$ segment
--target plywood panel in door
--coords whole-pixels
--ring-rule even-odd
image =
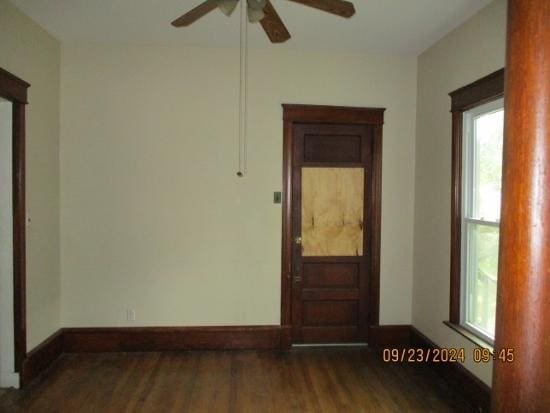
[[[364,168],[310,168],[304,167],[302,171],[302,194],[301,212],[302,256],[363,256]]]

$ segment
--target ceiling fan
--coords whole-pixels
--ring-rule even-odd
[[[291,37],[287,29],[269,0],[240,0],[247,1],[248,20],[252,23],[260,23],[272,43],[283,43]],[[176,27],[183,27],[188,26],[218,7],[225,15],[230,16],[233,12],[238,4],[239,0],[206,0],[201,4],[172,22],[172,25]],[[314,8],[336,15],[347,18],[352,17],[355,13],[355,9],[353,3],[343,0],[287,0]]]

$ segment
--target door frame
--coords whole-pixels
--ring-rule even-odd
[[[382,132],[385,108],[369,108],[291,104],[283,104],[283,186],[282,209],[281,306],[281,324],[284,332],[281,347],[289,347],[292,343],[291,329],[292,325],[292,218],[292,188],[293,152],[294,145],[293,128],[295,123],[305,124],[309,123],[352,124],[372,125],[374,130],[374,138],[372,150],[372,189],[369,197],[365,193],[365,198],[370,200],[369,208],[372,222],[369,233],[371,241],[369,273],[368,304],[369,308],[368,317],[368,327],[379,325],[380,265],[381,207],[382,161]]]
[[[13,282],[14,304],[14,346],[15,372],[21,372],[22,366],[26,356],[26,217],[25,194],[25,108],[28,103],[27,96],[27,90],[31,85],[0,67],[0,97],[12,102],[12,181],[13,203]]]

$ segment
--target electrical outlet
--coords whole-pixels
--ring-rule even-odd
[[[136,314],[135,310],[131,309],[127,309],[126,316],[127,314],[127,321],[132,322],[136,321]]]

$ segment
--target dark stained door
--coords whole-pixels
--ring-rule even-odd
[[[292,343],[328,343],[365,342],[367,337],[369,309],[369,273],[371,254],[370,228],[372,215],[370,197],[372,193],[374,125],[361,124],[333,124],[293,123],[292,128],[293,143],[292,184],[292,293],[291,297]]]

